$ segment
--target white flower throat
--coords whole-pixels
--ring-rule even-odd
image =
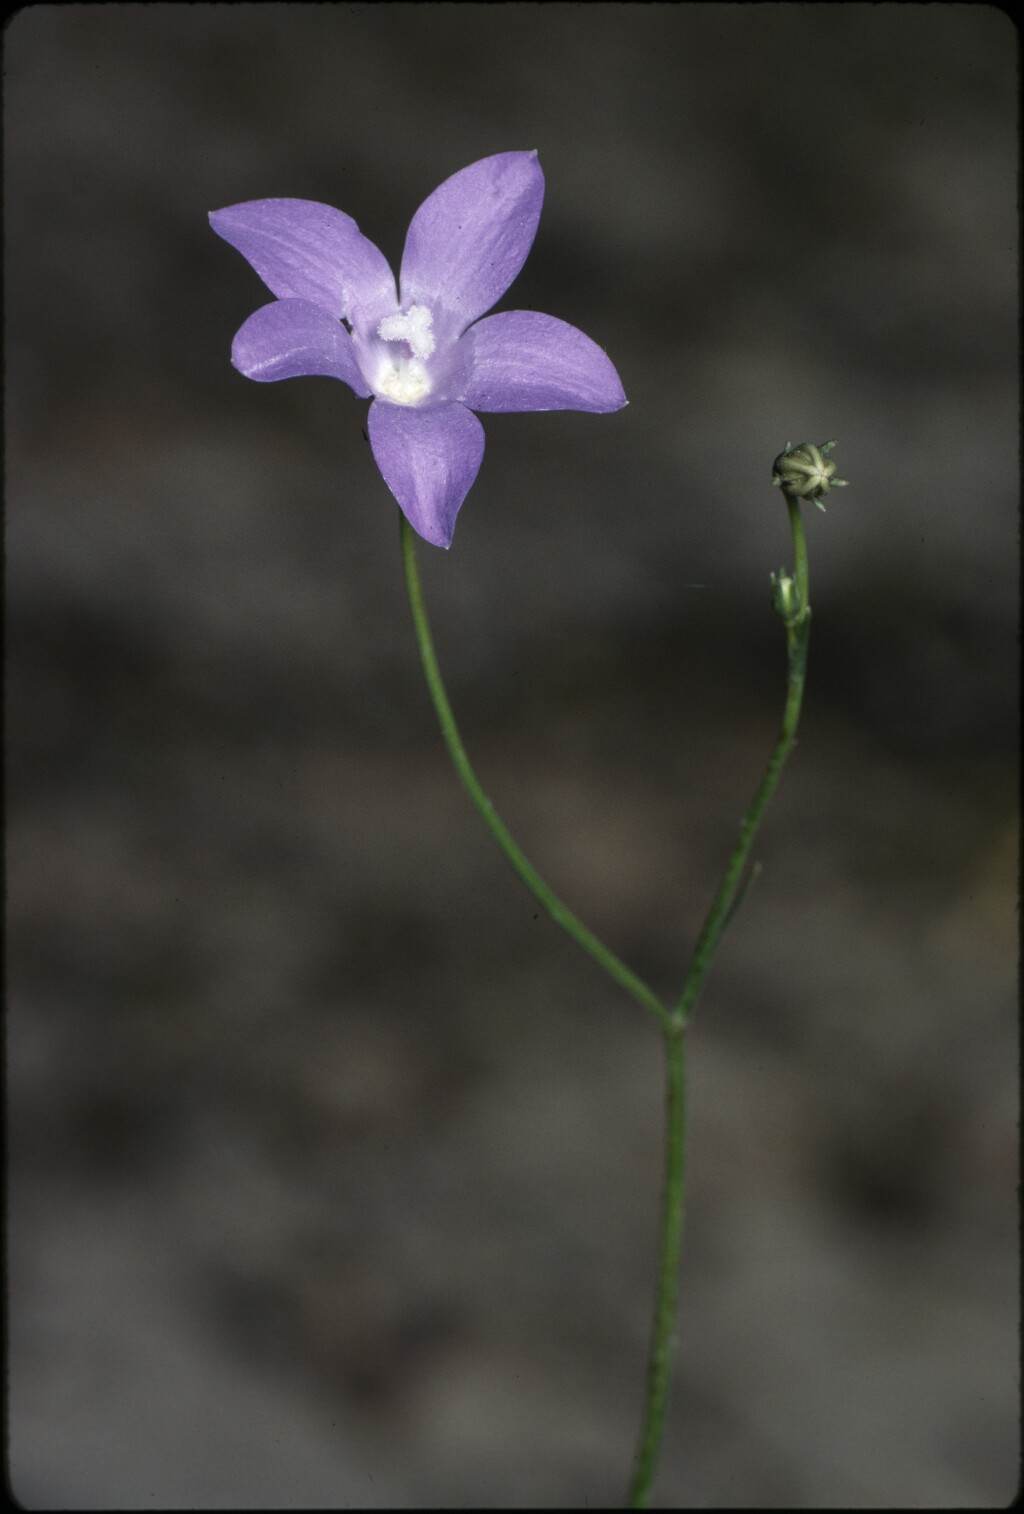
[[[424,363],[435,351],[436,341],[432,330],[433,320],[431,309],[421,305],[413,305],[405,312],[384,318],[378,325],[377,334],[384,343],[407,343],[411,358],[398,351],[387,354],[375,387],[380,396],[400,405],[417,405],[430,391],[431,383]]]

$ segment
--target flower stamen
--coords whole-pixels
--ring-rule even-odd
[[[431,389],[430,379],[422,362],[415,359],[396,358],[388,361],[386,367],[378,374],[374,388],[379,396],[399,405],[416,405],[428,395]]]

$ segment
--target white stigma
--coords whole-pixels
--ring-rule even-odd
[[[378,336],[385,341],[402,341],[407,342],[415,359],[427,360],[435,350],[435,339],[431,329],[433,322],[431,309],[420,305],[412,305],[407,312],[383,318],[378,327]]]

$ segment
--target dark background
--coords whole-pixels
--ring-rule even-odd
[[[1017,705],[1016,34],[1002,12],[981,6],[158,5],[27,7],[5,39],[9,1472],[25,1507],[604,1505],[622,1498],[638,1421],[654,1270],[662,1118],[657,1029],[543,917],[510,874],[453,779],[421,681],[399,569],[396,511],[361,435],[366,406],[326,379],[257,387],[229,367],[232,333],[268,293],[205,222],[208,210],[267,195],[316,198],[345,209],[397,264],[410,214],[444,177],[488,153],[538,148],[548,193],[534,250],[503,307],[533,306],[580,326],[613,357],[631,403],[618,415],[487,416],[487,454],[448,553],[419,552],[443,666],[480,776],[530,855],[570,905],[661,991],[673,990],[771,743],[783,696],[783,640],[767,584],[790,550],[769,466],[784,442],[833,438],[846,490],[808,520],[815,620],[801,740],[757,849],[765,870],[721,953],[692,1033],[691,1185],[676,1375],[657,1500],[666,1505],[983,1506],[1008,1500],[1017,1478],[1016,1043]]]

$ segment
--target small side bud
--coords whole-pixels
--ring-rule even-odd
[[[834,440],[819,445],[804,443],[794,447],[787,443],[786,450],[775,459],[772,470],[772,483],[792,498],[810,500],[824,511],[822,500],[832,487],[845,487],[848,482],[835,477],[836,464],[826,457],[836,444]]]
[[[770,576],[773,606],[787,626],[797,625],[804,617],[805,611],[796,581],[782,568],[777,574],[773,572]]]

